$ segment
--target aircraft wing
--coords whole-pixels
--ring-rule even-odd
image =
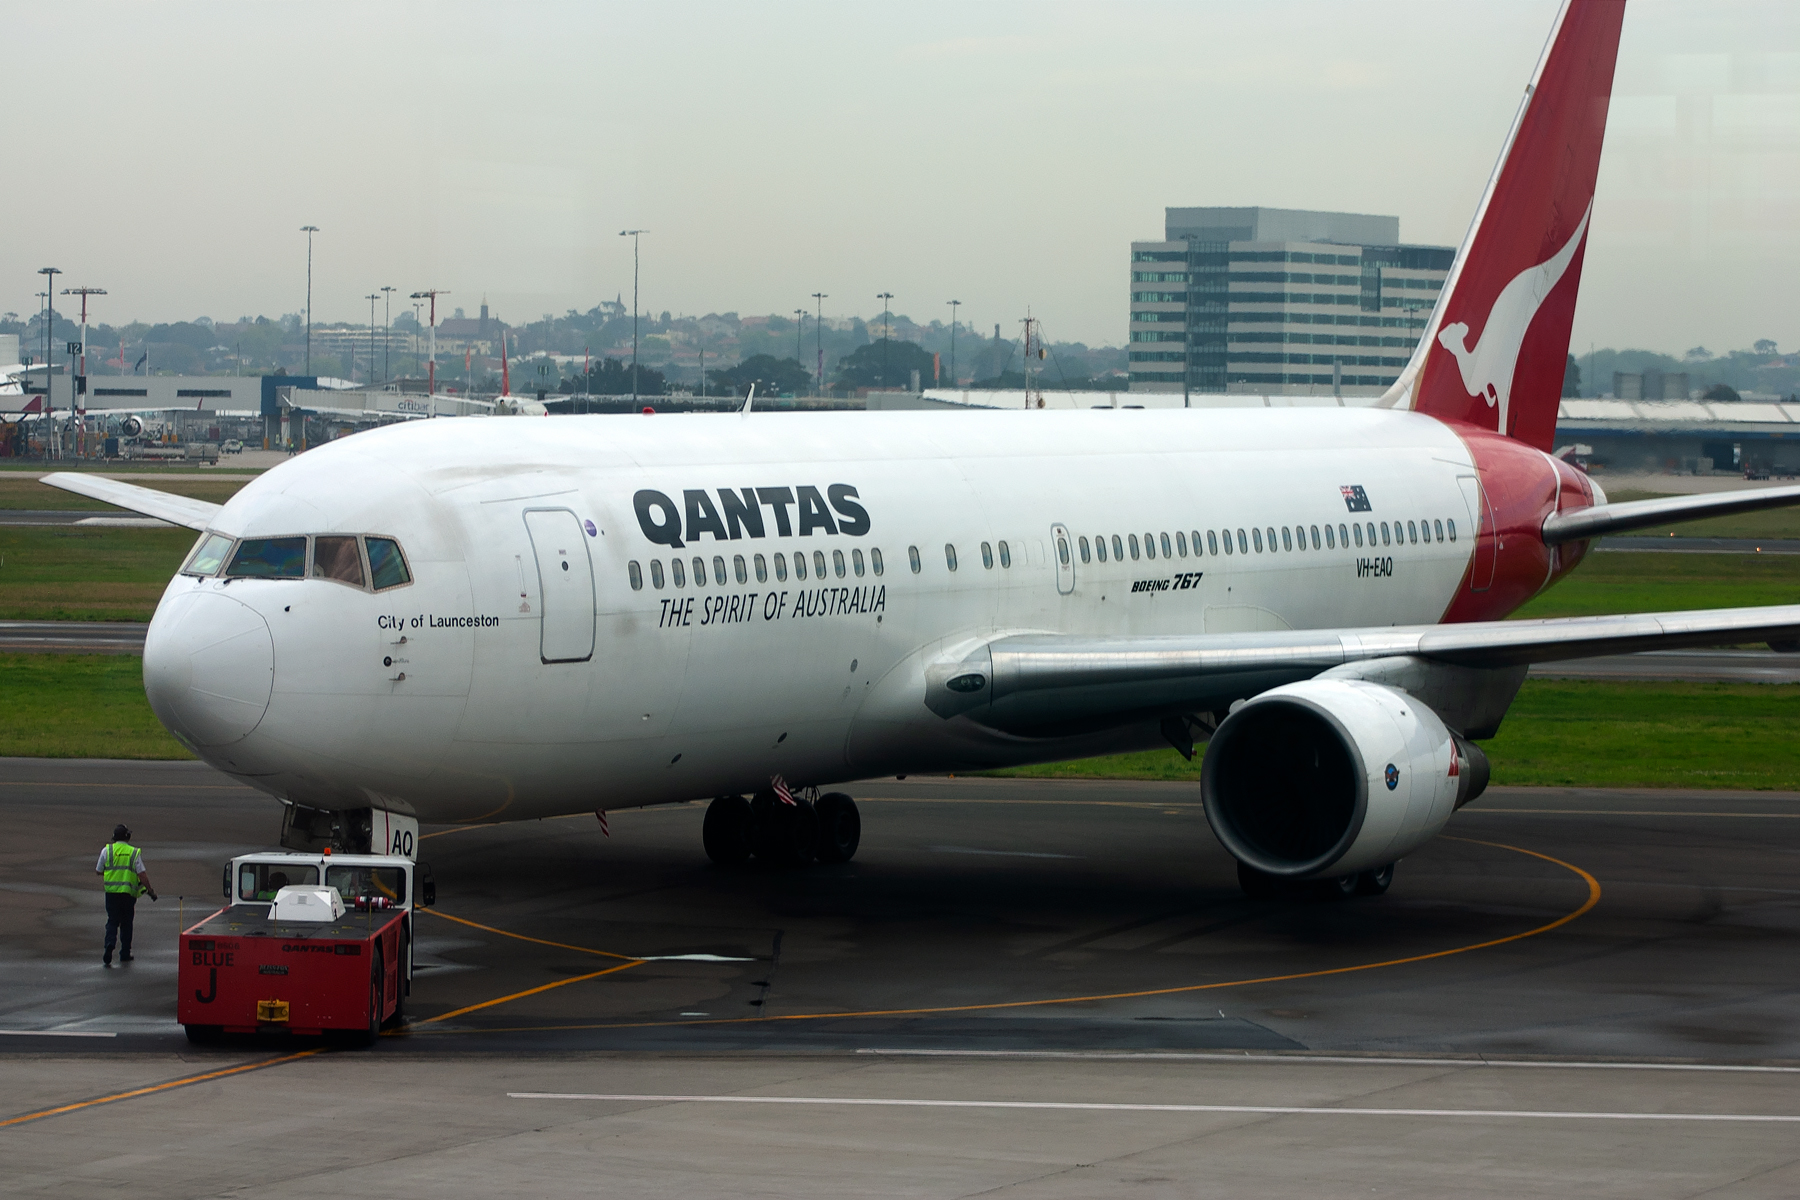
[[[1544,542],[1549,545],[1626,532],[1668,523],[1687,521],[1800,504],[1800,486],[1678,496],[1600,505],[1551,515],[1546,519],[1542,532]]]
[[[222,506],[215,504],[94,475],[70,472],[56,472],[41,477],[41,483],[196,530],[203,530]]]
[[[1464,668],[1497,669],[1604,654],[1756,642],[1788,643],[1800,639],[1800,604],[1610,616],[1476,622],[1442,625],[1230,634],[1127,637],[1025,634],[997,638],[959,660],[938,662],[927,667],[925,703],[941,717],[962,716],[1012,732],[1040,731],[1150,715],[1213,711],[1269,688],[1314,677],[1333,668],[1379,659],[1409,658]]]

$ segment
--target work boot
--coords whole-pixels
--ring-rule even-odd
[[[109,968],[112,966],[112,952],[108,949],[103,956],[103,966]]]
[[[126,963],[134,961],[134,957],[129,951],[121,952],[120,959],[121,963]]]

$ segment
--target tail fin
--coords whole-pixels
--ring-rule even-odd
[[[502,396],[511,396],[509,377],[509,357],[507,349],[506,334],[504,328],[501,332],[502,342]]]
[[[1406,370],[1379,403],[1493,428],[1546,451],[1552,447],[1624,9],[1625,0],[1564,0],[1548,43],[1423,336]]]

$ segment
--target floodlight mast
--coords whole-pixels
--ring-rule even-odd
[[[816,395],[823,396],[823,363],[822,340],[822,300],[829,295],[821,292],[812,294],[817,304],[815,327],[817,350],[817,378]]]
[[[311,376],[310,357],[312,334],[312,315],[311,310],[312,288],[312,256],[313,234],[319,231],[319,227],[310,225],[301,226],[301,231],[308,234],[307,245],[306,328],[305,374]]]
[[[72,385],[71,408],[79,413],[77,457],[85,456],[85,400],[77,398],[86,396],[86,349],[88,338],[87,298],[91,295],[106,295],[105,289],[89,287],[63,288],[64,295],[79,295],[81,299],[81,332],[78,373]]]
[[[641,234],[650,232],[646,229],[627,229],[620,232],[621,237],[631,237],[633,241],[634,273],[633,326],[633,344],[632,357],[633,387],[632,391],[634,403],[638,397],[638,315],[639,293],[639,242]]]
[[[429,312],[429,322],[428,353],[429,357],[428,374],[428,397],[435,397],[435,301],[438,296],[450,294],[449,290],[428,289],[410,294],[411,299],[428,299],[430,303]]]

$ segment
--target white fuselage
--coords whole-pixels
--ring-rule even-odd
[[[316,449],[249,483],[217,516],[212,529],[236,538],[353,533],[396,538],[413,581],[379,593],[324,579],[175,578],[161,603],[146,646],[146,686],[160,716],[208,761],[277,795],[316,807],[386,806],[431,822],[515,819],[752,791],[777,774],[802,785],[889,773],[1000,765],[1155,744],[1155,726],[1025,739],[935,715],[923,705],[925,665],[1003,633],[1178,634],[1428,623],[1441,619],[1462,584],[1475,542],[1469,448],[1442,422],[1402,411],[1266,410],[593,416],[531,421],[427,421],[370,432]],[[1421,521],[1438,527],[1428,542],[1391,532]]]

